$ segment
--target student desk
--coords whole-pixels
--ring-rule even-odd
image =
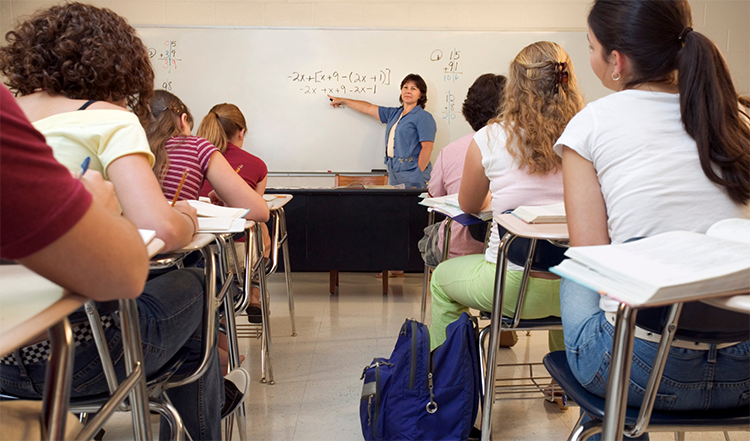
[[[290,239],[289,245],[290,265],[295,271],[308,271],[325,272],[333,270],[356,272],[375,272],[387,269],[422,272],[424,263],[416,245],[429,221],[426,207],[418,205],[420,195],[425,189],[268,189],[267,194],[291,194],[294,198],[284,207],[287,217],[287,228]]]

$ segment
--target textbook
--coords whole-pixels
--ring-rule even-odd
[[[426,197],[419,202],[419,204],[429,207],[433,207],[437,211],[447,215],[454,219],[457,217],[465,214],[460,208],[458,200],[458,193],[439,197]],[[493,216],[492,211],[483,211],[476,213],[470,213],[469,215],[485,221],[491,220]]]
[[[655,306],[750,291],[750,219],[727,219],[713,224],[705,234],[682,231],[670,232],[623,244],[596,246],[574,247],[567,250],[565,254],[569,259],[552,268],[552,272],[575,281],[630,306]]]
[[[566,223],[566,216],[564,203],[542,206],[520,206],[511,213],[518,218],[530,224],[543,223]]]
[[[199,228],[198,233],[227,233],[240,232],[244,231],[245,220],[243,219],[208,217],[198,217]]]
[[[197,216],[202,217],[212,217],[235,218],[235,219],[242,218],[249,213],[249,209],[228,207],[224,207],[197,200],[189,200],[188,203],[197,210]]]

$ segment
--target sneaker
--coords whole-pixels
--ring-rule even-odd
[[[248,372],[243,368],[240,367],[233,370],[224,377],[225,398],[221,413],[221,418],[223,419],[232,414],[243,401],[248,389],[250,377]]]

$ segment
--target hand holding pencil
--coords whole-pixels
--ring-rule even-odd
[[[171,205],[173,208],[178,200],[186,179],[189,173],[190,172],[186,169],[185,169],[182,176],[181,180],[173,198],[171,202]]]

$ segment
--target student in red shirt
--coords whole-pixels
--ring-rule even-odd
[[[263,195],[266,187],[267,179],[267,166],[261,159],[242,149],[247,131],[247,125],[243,114],[236,105],[224,103],[215,105],[203,119],[197,131],[198,136],[207,140],[217,147],[232,167],[259,195]],[[245,309],[250,323],[261,323],[262,319],[259,288],[253,285],[249,306]],[[268,229],[264,223],[262,229],[264,244],[264,254],[267,258],[270,253],[270,238]],[[209,181],[205,181],[201,190],[201,196],[209,197],[213,189]]]

